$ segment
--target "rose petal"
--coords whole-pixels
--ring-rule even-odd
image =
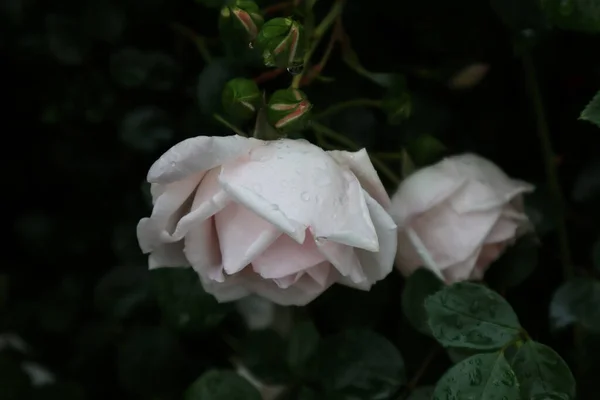
[[[340,165],[348,167],[356,176],[364,189],[385,208],[389,207],[391,203],[390,199],[371,161],[367,151],[364,148],[356,152],[351,152],[334,150],[328,152]]]
[[[181,180],[193,174],[208,170],[233,160],[248,153],[254,146],[258,146],[264,142],[251,138],[247,138],[235,135],[223,137],[199,136],[185,140],[175,145],[161,156],[150,168],[147,179],[150,183],[169,183]]]
[[[187,267],[191,266],[184,254],[184,246],[182,241],[179,242],[163,244],[156,247],[149,256],[149,269],[153,269],[165,267]]]
[[[447,284],[451,284],[469,279],[470,275],[473,270],[479,256],[481,248],[477,248],[468,258],[463,261],[453,265],[447,268],[442,271],[444,277]]]
[[[223,261],[223,268],[227,274],[233,274],[239,272],[276,241],[283,234],[275,226],[261,218],[240,204],[232,203],[215,216],[215,220]],[[290,239],[297,247],[298,245]]]
[[[238,274],[231,276],[224,276],[222,272],[221,257],[218,240],[213,217],[199,224],[193,226],[189,231],[185,238],[185,253],[192,266],[199,276],[203,287],[206,292],[211,294],[220,302],[226,302],[236,300],[245,297],[251,293],[245,283],[244,275]]]
[[[501,217],[496,223],[488,235],[485,239],[484,243],[488,244],[493,243],[502,242],[514,238],[516,232],[519,224],[512,220],[505,218]]]
[[[483,242],[500,216],[500,208],[484,212],[464,214],[459,214],[445,203],[443,203],[426,213],[421,215],[412,222],[411,227],[429,251],[436,264],[436,268],[442,270],[458,263],[465,261]]]
[[[222,257],[219,248],[219,243],[214,220],[215,219],[211,218],[193,226],[187,233],[184,240],[184,253],[189,262],[194,269],[202,278],[219,282],[224,282],[225,278],[222,271]]]
[[[310,227],[315,237],[322,237],[341,243],[374,251],[378,249],[377,237],[371,222],[359,182],[351,172],[340,167],[327,153],[310,143],[298,140],[278,140],[253,150],[249,160],[239,161],[225,165],[219,179],[225,190],[238,202],[242,204],[276,226],[299,243],[304,243],[306,227]]]
[[[341,279],[341,283],[351,286],[355,284],[360,284],[362,289],[367,279],[362,267],[353,247],[330,241],[323,239],[317,241],[318,249],[336,269],[342,277],[348,279]]]
[[[331,272],[331,267],[330,263],[326,261],[326,262],[321,263],[310,268],[305,271],[312,279],[320,285],[324,287],[327,283]]]
[[[466,179],[458,175],[441,163],[416,171],[403,181],[398,190],[392,197],[390,209],[390,214],[400,229],[410,223],[411,219],[436,206],[445,201],[466,183]]]
[[[483,211],[504,205],[520,194],[533,191],[535,187],[528,183],[508,177],[500,168],[490,161],[474,154],[465,154],[445,159],[442,163],[449,169],[455,168],[459,175],[466,177],[469,181],[469,186],[458,193],[452,199],[452,206],[460,213],[472,211]]]
[[[304,273],[295,284],[285,289],[279,288],[272,280],[256,279],[251,282],[254,292],[278,304],[285,306],[293,305],[298,306],[304,306],[313,300],[326,290],[330,286],[334,283],[335,274],[331,274],[326,283],[322,285],[318,283],[308,275]]]
[[[379,203],[366,192],[364,192],[365,199],[376,231],[379,243],[379,252],[372,252],[360,249],[356,249],[356,253],[369,282],[374,283],[386,277],[392,270],[397,249],[397,226],[389,215]]]
[[[217,179],[219,169],[216,168],[207,172],[202,180],[195,194],[189,213],[182,216],[172,234],[164,230],[161,234],[161,240],[164,242],[170,242],[180,240],[184,237],[192,226],[201,222],[211,217],[226,207],[232,201],[227,194],[220,186]]]
[[[169,236],[174,229],[181,216],[187,212],[185,205],[191,195],[197,187],[204,174],[200,173],[189,177],[185,180],[167,185],[165,191],[157,198],[150,218],[144,218],[138,223],[137,230],[137,236],[141,250],[145,253],[149,253],[165,242],[161,239],[164,235]]]
[[[305,270],[323,262],[327,259],[318,251],[313,236],[307,231],[305,242],[300,245],[286,235],[282,235],[268,248],[264,252],[253,259],[252,264],[253,270],[264,278],[271,279],[279,279]]]

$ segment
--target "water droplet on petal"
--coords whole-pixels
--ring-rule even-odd
[[[310,199],[310,194],[307,192],[302,192],[301,197],[303,201],[309,201]]]

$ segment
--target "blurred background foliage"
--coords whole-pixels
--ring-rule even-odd
[[[360,398],[391,398],[394,389],[416,373],[432,340],[413,329],[401,310],[404,280],[395,272],[367,293],[335,286],[305,309],[293,311],[315,325],[296,325],[290,338],[273,331],[250,332],[236,305],[218,303],[202,291],[188,270],[146,271],[146,259],[137,246],[135,226],[151,210],[144,176],[154,159],[175,142],[195,135],[226,135],[232,132],[212,117],[221,111],[221,91],[228,80],[237,76],[255,78],[268,71],[250,47],[218,37],[218,0],[92,0],[76,1],[4,0],[2,4],[2,77],[5,90],[5,197],[9,231],[4,245],[10,255],[0,269],[0,334],[15,333],[27,343],[26,349],[3,336],[0,346],[0,399],[151,399],[200,399],[212,376],[204,374],[197,390],[186,389],[208,369],[231,367],[232,357],[239,357],[264,383],[299,382],[307,374],[305,360],[319,346],[334,353],[321,364],[321,386],[353,393]],[[490,284],[508,298],[531,337],[559,351],[577,375],[579,399],[597,399],[597,371],[600,366],[599,308],[600,234],[600,128],[578,118],[600,87],[600,8],[594,0],[387,1],[348,0],[342,19],[354,52],[335,50],[320,78],[304,89],[318,114],[341,102],[356,99],[383,100],[389,107],[356,106],[324,115],[319,121],[379,156],[391,170],[400,176],[403,150],[418,168],[453,153],[472,151],[494,160],[510,175],[535,183],[538,189],[526,205],[537,227],[537,237],[512,249],[489,271]],[[552,200],[546,178],[532,99],[528,59],[535,67],[566,205],[563,210]],[[558,254],[557,220],[565,216],[577,279],[566,284]],[[441,354],[421,377],[420,385],[432,385],[458,356]],[[267,92],[287,87],[293,77],[287,71],[260,83]],[[312,399],[315,387],[295,385],[289,399]],[[54,379],[38,374],[32,381],[22,363],[41,364]],[[332,2],[321,0],[315,6],[316,16],[323,17]],[[221,398],[254,398],[240,389]],[[564,328],[575,322],[583,326],[583,334]],[[396,184],[382,174],[385,185],[392,191]],[[480,65],[465,76],[457,74],[472,65]],[[275,1],[257,1],[265,9]],[[237,374],[218,379],[237,381]],[[303,345],[294,353],[294,339]]]

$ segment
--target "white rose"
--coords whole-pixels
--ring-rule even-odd
[[[390,213],[398,226],[398,253],[396,259],[396,267],[407,277],[420,266],[427,267],[448,283],[471,279],[480,280],[488,266],[502,254],[505,248],[530,227],[528,219],[523,211],[522,194],[535,190],[531,184],[510,178],[492,162],[474,154],[464,154],[447,158],[432,166],[421,169],[408,177],[393,196]]]
[[[366,290],[391,271],[396,249],[396,226],[384,208],[389,205],[389,199],[365,151],[353,153],[338,151],[326,152],[304,140],[263,141],[239,136],[219,137],[200,136],[183,141],[170,149],[152,166],[148,174],[154,205],[151,217],[142,219],[138,225],[138,240],[144,253],[150,253],[149,268],[192,266],[199,275],[205,290],[221,301],[232,301],[254,293],[283,305],[304,305],[315,298],[335,282]]]

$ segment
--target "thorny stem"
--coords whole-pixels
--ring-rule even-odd
[[[313,40],[304,58],[303,68],[304,66],[303,72],[302,72],[294,77],[291,86],[294,88],[299,88],[305,73],[308,69],[308,65],[321,40],[325,33],[341,14],[346,0],[336,0],[330,11],[312,33],[309,30],[309,37]]]
[[[569,245],[568,235],[564,216],[565,204],[559,180],[555,161],[556,157],[553,150],[543,104],[536,72],[531,53],[527,52],[523,56],[523,64],[526,76],[526,81],[531,97],[536,118],[537,126],[537,130],[543,155],[547,181],[555,202],[559,209],[559,218],[557,218],[558,227],[559,250],[563,269],[564,278],[569,279],[574,275],[573,266]]]
[[[313,119],[310,126],[315,131],[321,147],[332,148],[323,139],[323,137],[327,137],[350,150],[354,151],[358,151],[361,147],[350,139],[326,126],[317,122]],[[384,175],[388,178],[390,182],[397,186],[400,183],[401,179],[384,163],[376,157],[370,156],[371,160],[376,168]]]
[[[208,63],[213,59],[208,49],[205,38],[197,34],[191,29],[179,23],[171,23],[171,28],[189,39],[195,44],[200,54],[205,62]]]
[[[244,132],[229,122],[219,114],[215,113],[214,115],[213,113],[213,118],[239,135],[244,137],[248,136]]]
[[[354,107],[369,107],[380,108],[382,104],[381,100],[368,99],[364,98],[359,98],[338,103],[331,106],[320,113],[314,115],[314,119],[320,119],[330,115],[334,114],[347,108]]]

